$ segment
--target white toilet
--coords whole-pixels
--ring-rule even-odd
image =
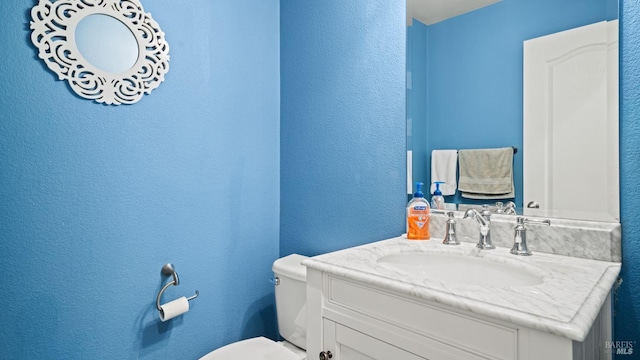
[[[275,290],[278,327],[279,333],[286,341],[276,342],[264,337],[253,338],[233,343],[215,350],[204,356],[199,360],[306,360],[306,354],[306,296],[306,267],[299,263],[308,258],[297,254],[293,254],[274,261],[272,268],[275,275]]]

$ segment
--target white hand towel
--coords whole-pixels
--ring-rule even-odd
[[[443,195],[454,195],[457,188],[456,172],[457,168],[458,154],[457,150],[433,150],[431,157],[431,186],[430,191],[432,195],[435,190],[435,186],[434,182],[439,181],[446,182],[440,185],[440,189]]]

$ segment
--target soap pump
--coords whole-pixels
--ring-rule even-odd
[[[444,210],[445,208],[445,203],[444,198],[440,189],[440,184],[444,184],[446,182],[437,181],[435,183],[434,181],[435,187],[435,191],[434,189],[433,195],[431,199],[431,207],[434,209],[440,209]]]
[[[413,240],[426,240],[430,239],[429,227],[430,223],[430,209],[429,202],[424,197],[422,190],[423,182],[416,182],[416,191],[408,204],[406,209],[407,231],[407,238]]]

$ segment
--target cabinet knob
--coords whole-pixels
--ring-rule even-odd
[[[332,358],[333,356],[331,352],[329,351],[324,351],[319,354],[319,359],[322,360],[327,360]]]

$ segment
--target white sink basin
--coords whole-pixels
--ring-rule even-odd
[[[416,252],[414,253],[400,253],[383,256],[378,259],[378,264],[390,270],[407,274],[413,277],[418,276],[441,282],[445,284],[474,285],[486,287],[497,287],[502,288],[506,287],[529,286],[541,284],[544,280],[541,273],[537,274],[527,266],[518,265],[516,259],[509,262],[498,261],[481,256],[432,252]]]

